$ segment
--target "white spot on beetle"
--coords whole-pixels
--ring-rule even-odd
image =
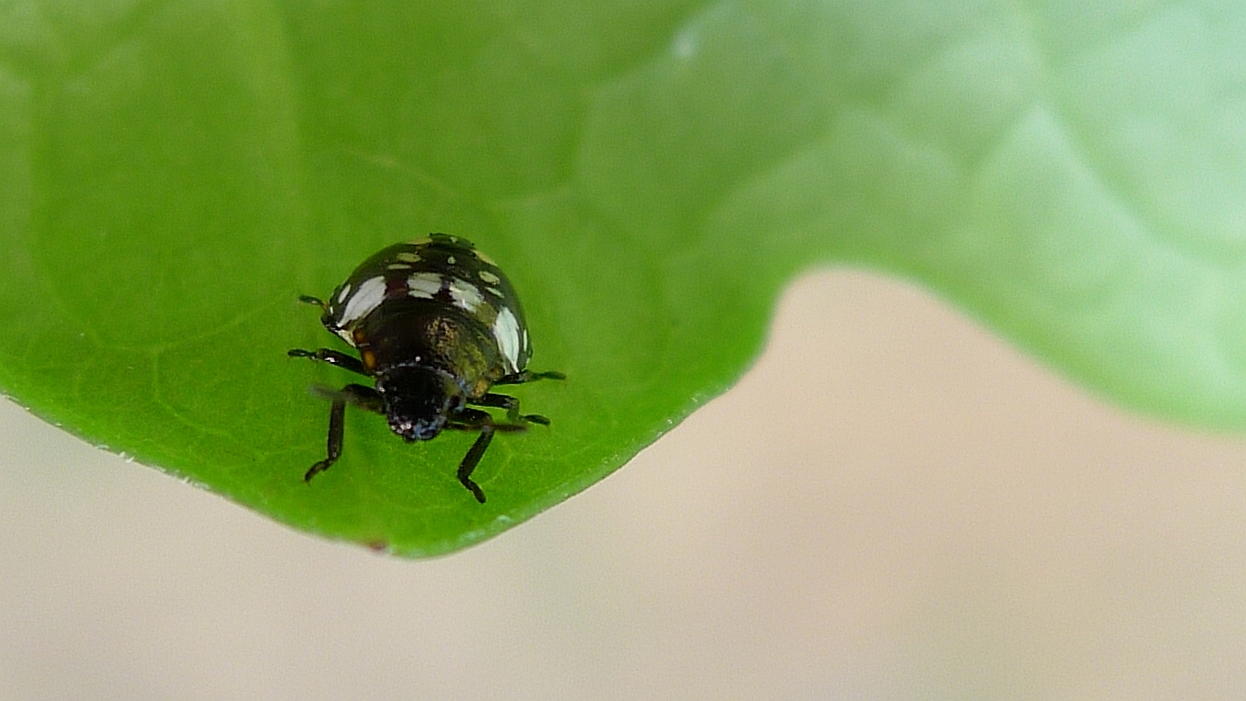
[[[450,294],[455,304],[466,311],[473,312],[484,302],[483,297],[480,292],[474,285],[459,279],[452,279],[450,283]]]
[[[338,325],[344,327],[368,315],[383,302],[386,290],[386,280],[382,277],[374,277],[363,282],[349,298],[338,320]]]
[[[491,285],[496,285],[500,282],[500,278],[493,273],[487,270],[480,270],[478,275],[482,280]]]
[[[412,267],[408,264],[402,263],[396,263],[390,264],[387,267],[388,270],[408,270]]]
[[[408,278],[408,293],[411,297],[427,299],[432,299],[441,289],[443,282],[443,277],[436,273],[425,272],[412,274]]]
[[[516,318],[509,308],[503,307],[498,314],[492,329],[494,337],[503,355],[509,364],[509,371],[513,373],[518,372],[518,362],[521,344],[519,324]]]
[[[497,289],[497,288],[489,287],[485,289],[492,295],[500,298],[503,296],[500,290]]]
[[[413,263],[420,262],[421,258],[418,253],[410,252],[401,252],[396,255],[396,259],[402,262]]]
[[[454,256],[448,256],[446,260],[447,264],[450,265],[456,265],[457,262]]]
[[[343,286],[337,298],[337,303],[339,304],[343,303],[346,298],[349,294],[351,290],[351,285],[348,283]]]

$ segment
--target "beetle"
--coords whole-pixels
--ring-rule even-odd
[[[480,432],[458,467],[457,479],[481,504],[487,500],[481,487],[470,478],[496,433],[525,431],[529,424],[549,425],[549,419],[539,414],[520,414],[518,398],[489,391],[496,385],[516,385],[542,379],[566,379],[561,372],[531,372],[525,368],[533,352],[522,308],[511,283],[495,263],[464,238],[436,232],[423,240],[389,246],[363,261],[326,301],[305,294],[298,299],[322,309],[321,324],[358,351],[359,357],[327,348],[289,350],[287,355],[324,362],[373,379],[374,387],[351,383],[336,391],[320,390],[331,401],[326,458],[312,465],[304,475],[305,483],[334,464],[341,455],[346,404],[386,416],[391,430],[407,442],[431,440],[445,430]],[[487,411],[475,407],[505,409],[506,421],[498,421]]]

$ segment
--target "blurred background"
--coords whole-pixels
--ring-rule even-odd
[[[5,402],[0,407],[0,693],[2,699],[1090,699],[1237,699],[1246,691],[1246,440],[1189,431],[1118,410],[1074,387],[921,289],[876,275],[835,270],[805,277],[784,296],[766,353],[735,388],[700,411],[611,477],[575,498],[483,545],[434,561],[406,561],[298,534],[210,494],[86,445]]]

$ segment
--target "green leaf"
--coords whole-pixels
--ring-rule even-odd
[[[1246,426],[1246,7],[1239,3],[722,1],[718,3],[513,1],[258,4],[238,1],[67,3],[47,1],[0,4],[0,388],[39,414],[100,445],[179,475],[298,528],[416,555],[443,553],[496,534],[603,478],[736,378],[759,349],[775,298],[797,272],[818,264],[865,265],[909,276],[948,296],[1076,379],[1128,405],[1207,427]],[[307,486],[300,476],[322,454],[328,407],[307,388],[350,381],[337,369],[285,358],[286,349],[334,343],[297,294],[326,294],[372,251],[434,230],[470,237],[509,272],[529,313],[537,370],[562,369],[570,379],[517,388],[526,408],[552,417],[553,426],[497,438],[476,474],[490,501],[478,506],[452,475],[470,435],[405,446],[377,417],[350,412],[343,460]]]

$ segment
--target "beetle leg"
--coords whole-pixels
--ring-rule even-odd
[[[540,372],[538,373],[525,370],[520,372],[505,376],[501,378],[493,383],[498,385],[521,384],[538,380],[545,379],[565,380],[567,376],[563,373],[554,371]]]
[[[313,465],[304,475],[304,481],[309,484],[311,479],[317,474],[329,468],[340,456],[343,440],[343,430],[345,407],[345,399],[340,397],[334,400],[331,407],[327,442],[327,457]]]
[[[495,423],[491,415],[484,411],[466,408],[456,411],[451,421],[447,423],[446,428],[456,430],[479,430],[480,434],[460,463],[456,474],[461,484],[470,491],[480,503],[485,503],[485,496],[482,489],[470,477],[481,460],[496,431],[519,432],[526,430],[526,426],[521,423],[511,423],[501,424]]]
[[[517,398],[506,395],[487,393],[477,400],[471,401],[472,405],[501,408],[507,411],[508,422],[515,423],[522,421],[544,425],[550,425],[549,419],[541,415],[535,414],[520,415],[519,410],[520,403]]]
[[[360,360],[343,352],[325,348],[320,348],[314,351],[299,349],[292,349],[287,352],[288,357],[305,357],[317,361],[322,361],[358,374],[368,376],[369,374]]]
[[[334,390],[321,386],[313,386],[312,390],[315,395],[334,401],[341,400],[349,404],[373,413],[384,414],[385,412],[383,400],[378,392],[372,387],[351,383],[338,390]]]
[[[383,412],[383,405],[380,396],[374,389],[359,384],[348,384],[339,391],[323,393],[332,400],[326,449],[327,457],[313,465],[304,475],[304,480],[307,484],[317,474],[326,470],[336,462],[340,456],[343,442],[345,405],[349,403],[374,412]]]
[[[518,419],[519,399],[506,395],[487,393],[478,399],[468,402],[474,405],[479,406],[502,408],[506,410],[508,419],[513,422]]]
[[[483,456],[491,441],[494,433],[492,425],[485,425],[481,430],[479,435],[463,459],[458,468],[456,475],[461,484],[471,492],[479,503],[485,503],[486,498],[481,488],[470,476]]]

